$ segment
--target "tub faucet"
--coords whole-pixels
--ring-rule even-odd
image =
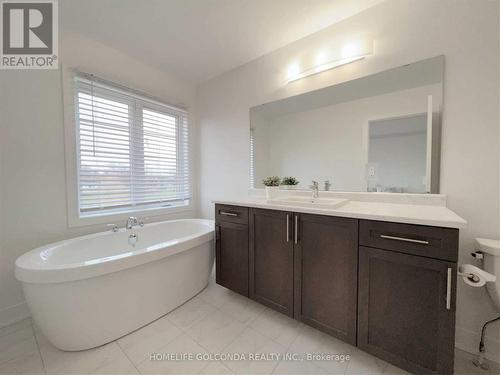
[[[312,185],[310,186],[312,190],[312,197],[313,199],[317,199],[319,196],[319,185],[317,181],[312,181]]]
[[[132,216],[127,219],[126,225],[126,229],[131,230],[129,229],[133,229],[133,227],[138,225],[142,227],[143,225],[144,227],[144,223],[137,218]]]

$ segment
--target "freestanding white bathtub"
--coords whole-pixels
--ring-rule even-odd
[[[188,219],[148,224],[141,228],[130,230],[109,231],[71,239],[35,249],[19,257],[16,262],[16,276],[22,283],[25,296],[35,321],[47,338],[59,349],[72,351],[88,349],[107,343],[151,322],[174,309],[195,295],[207,285],[214,258],[213,232],[214,224],[212,220]],[[133,245],[129,244],[129,236],[137,234],[137,242]]]

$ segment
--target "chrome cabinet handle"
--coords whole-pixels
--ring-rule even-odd
[[[429,243],[429,241],[424,240],[420,240],[402,237],[386,235],[384,235],[383,234],[379,236],[380,238],[394,240],[406,242],[413,243],[428,245]]]
[[[451,293],[452,273],[452,268],[448,268],[447,271],[447,279],[446,298],[446,309],[449,310],[451,309]]]
[[[289,214],[286,214],[286,241],[288,244],[289,240]]]
[[[297,244],[298,242],[298,217],[299,216],[295,215],[295,226],[294,230],[295,228],[294,239],[294,243]]]
[[[223,211],[219,211],[219,214],[222,215],[227,216],[236,217],[239,215],[236,213],[227,212]]]

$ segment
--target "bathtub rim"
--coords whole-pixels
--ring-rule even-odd
[[[120,258],[107,260],[103,257],[101,262],[86,264],[82,262],[59,264],[38,263],[32,262],[31,258],[42,251],[58,246],[63,246],[77,239],[82,240],[113,234],[109,231],[99,232],[63,240],[32,249],[17,258],[15,264],[15,273],[16,279],[24,283],[59,283],[83,280],[124,270],[175,255],[214,239],[214,220],[206,219],[175,219],[146,224],[145,227],[159,226],[166,223],[183,222],[197,222],[207,225],[207,227],[187,236],[177,238],[156,244],[153,246],[166,245],[153,250],[151,246],[134,250],[129,254]],[[119,229],[123,232],[127,230]]]

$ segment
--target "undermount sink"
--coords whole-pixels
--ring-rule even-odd
[[[348,199],[332,198],[321,198],[323,197],[316,198],[301,196],[289,196],[287,197],[277,198],[269,200],[268,203],[281,205],[294,206],[314,208],[319,208],[330,209],[337,208],[347,203]]]

